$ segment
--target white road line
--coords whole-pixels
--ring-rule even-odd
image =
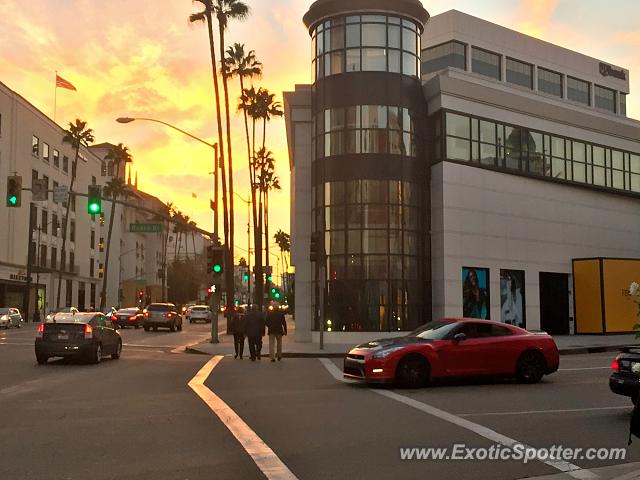
[[[629,410],[633,407],[630,405],[623,406],[599,407],[572,409],[539,410],[508,412],[491,412],[469,413],[458,413],[457,415],[461,417],[490,416],[503,416],[520,415],[543,414],[565,413],[584,412],[615,410],[619,410],[624,409]]]
[[[493,442],[512,448],[516,445],[521,445],[525,448],[533,448],[525,444],[488,428],[422,402],[413,399],[409,397],[386,390],[375,389],[370,391],[399,402],[475,433]],[[591,471],[565,461],[555,460],[539,460],[544,463],[563,472],[573,478],[583,480],[593,480],[599,478],[596,474]],[[338,380],[343,381],[343,373],[334,363],[327,359],[321,358],[320,360],[332,376]]]
[[[561,368],[557,371],[573,371],[590,370],[609,369],[611,369],[611,366],[606,366],[602,367],[590,367],[570,368]]]
[[[297,478],[270,448],[224,401],[208,388],[204,384],[213,370],[222,359],[222,356],[215,356],[204,365],[187,385],[201,398],[226,426],[253,460],[268,480],[297,480]]]

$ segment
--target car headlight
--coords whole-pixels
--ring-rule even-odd
[[[0,320],[4,321],[8,321],[9,319],[10,318],[6,315],[2,315],[0,318]]]
[[[376,352],[373,356],[373,358],[380,359],[385,358],[391,354],[395,352],[404,348],[403,346],[396,346],[398,347],[393,347],[385,348]]]

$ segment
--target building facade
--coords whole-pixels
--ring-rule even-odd
[[[375,331],[384,336],[445,316],[488,318],[555,333],[573,332],[572,259],[590,257],[640,257],[640,223],[635,213],[640,197],[640,122],[626,118],[626,97],[629,92],[629,71],[453,10],[431,18],[422,32],[427,16],[417,1],[340,2],[320,1],[313,4],[305,17],[314,44],[315,83],[284,95],[292,173],[293,259],[296,269],[296,312],[307,329],[300,339],[317,336],[320,300],[324,296],[324,327],[328,341],[357,341]],[[319,283],[317,267],[309,261],[309,238],[313,232],[320,232],[327,256],[326,277]],[[409,60],[411,21],[421,35],[420,68],[414,71]],[[324,295],[316,293],[325,284]]]

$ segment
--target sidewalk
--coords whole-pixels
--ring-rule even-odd
[[[640,340],[637,340],[633,334],[624,334],[620,335],[575,335],[553,336],[561,355],[581,354],[607,352],[614,352],[625,346],[634,345],[640,346]],[[296,358],[343,358],[349,350],[355,346],[351,344],[325,344],[323,350],[319,349],[319,344],[308,342],[303,343],[295,341],[295,324],[289,316],[287,316],[288,335],[283,337],[283,357]],[[205,342],[186,347],[185,352],[210,355],[234,355],[233,335],[219,335],[220,343],[216,344]],[[263,339],[263,347],[262,352],[263,356],[268,356],[268,338],[266,335]],[[247,344],[245,342],[245,355],[249,357]],[[375,339],[375,332],[371,332],[371,338]]]

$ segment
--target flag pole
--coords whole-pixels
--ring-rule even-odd
[[[54,123],[56,122],[57,106],[57,81],[58,73],[56,70],[56,78],[54,84],[55,85],[54,90],[54,115],[53,120],[54,118]]]

